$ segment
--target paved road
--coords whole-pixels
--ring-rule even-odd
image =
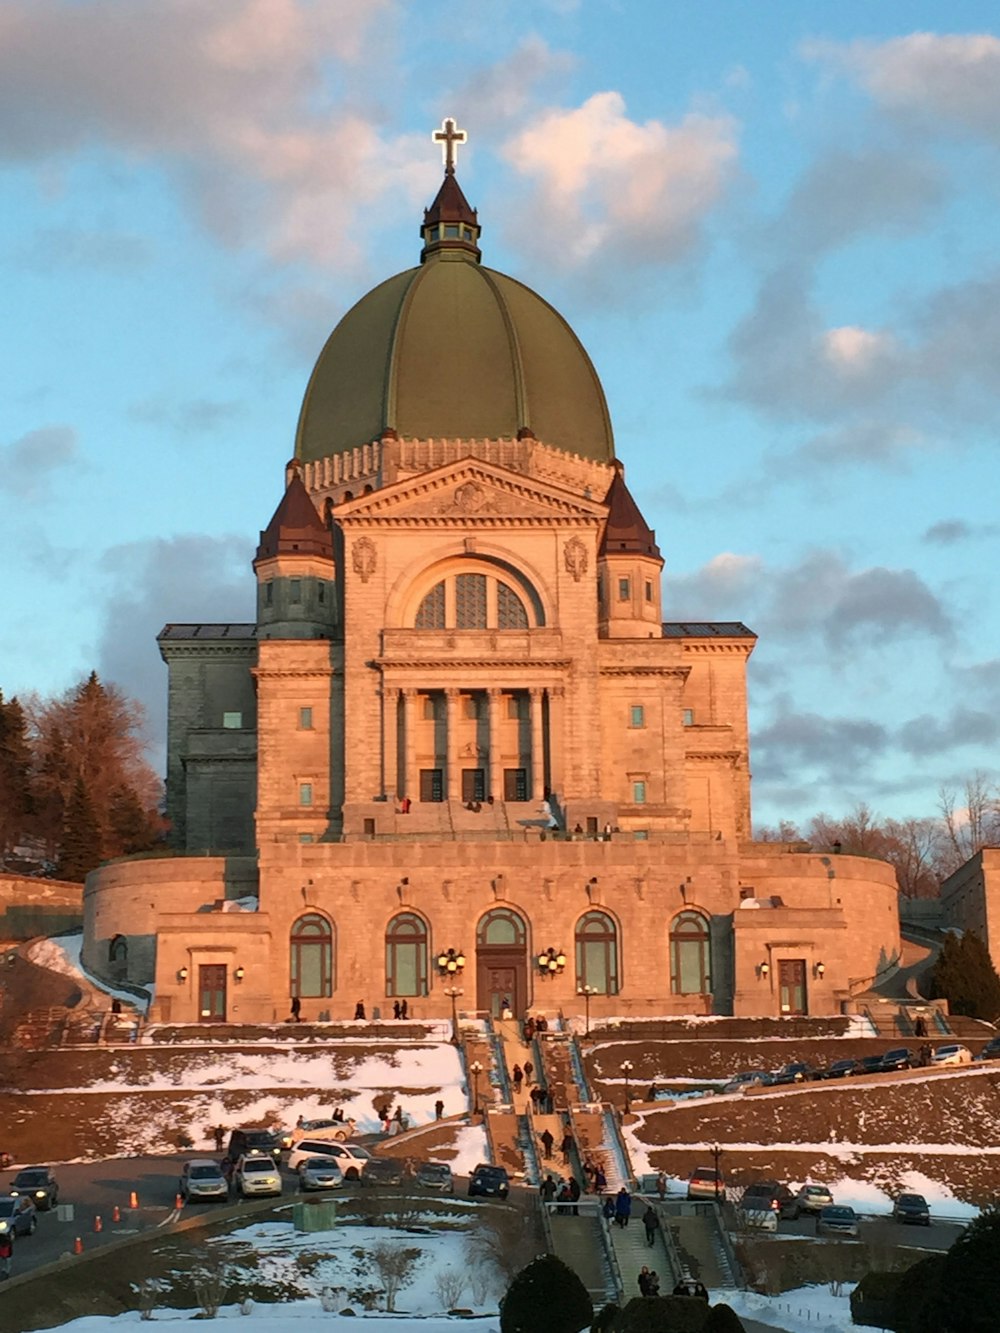
[[[896,1223],[889,1216],[861,1217],[859,1240],[865,1243],[888,1246],[911,1246],[916,1249],[943,1251],[949,1249],[963,1229],[964,1223],[932,1220],[931,1225],[926,1228],[909,1224]],[[779,1222],[779,1235],[815,1236],[816,1232],[816,1219],[803,1217],[796,1221],[786,1220]]]

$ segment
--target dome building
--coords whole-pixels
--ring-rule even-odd
[[[257,612],[255,624],[166,625],[158,640],[168,671],[168,806],[175,856],[105,866],[87,880],[84,960],[96,972],[157,985],[153,1016],[164,1021],[274,1022],[297,996],[305,1017],[350,1018],[360,997],[372,1016],[405,999],[413,1017],[447,1017],[459,957],[465,1008],[496,1014],[506,998],[518,1012],[590,1012],[599,1015],[835,1013],[899,946],[894,874],[884,864],[752,841],[745,669],[756,638],[744,624],[664,622],[661,601],[662,551],[627,486],[601,384],[585,349],[562,316],[524,284],[482,265],[480,224],[455,178],[455,124],[444,122],[445,180],[422,222],[420,264],[379,284],[342,317],[321,352],[306,389],[283,494],[256,550]]]

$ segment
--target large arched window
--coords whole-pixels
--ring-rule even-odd
[[[507,908],[499,908],[491,911],[482,918],[477,929],[477,943],[481,946],[524,946],[526,942],[526,929],[525,922],[519,914]]]
[[[617,959],[617,933],[614,921],[604,912],[592,911],[587,913],[578,921],[575,938],[577,989],[589,986],[596,994],[617,994],[619,989]]]
[[[411,997],[424,996],[428,993],[427,972],[428,943],[426,924],[415,913],[400,913],[389,922],[386,932],[386,994],[391,997]]]
[[[290,994],[303,998],[328,997],[333,994],[333,929],[329,921],[318,913],[309,913],[298,918],[293,924],[290,937]]]
[[[670,948],[671,992],[677,994],[710,993],[712,988],[711,961],[709,923],[706,917],[694,910],[686,910],[675,917],[671,925],[669,942]]]
[[[454,629],[478,629],[521,630],[544,624],[544,615],[537,594],[527,585],[515,586],[518,580],[512,573],[505,578],[489,574],[463,571],[450,575],[436,583],[424,594],[416,609],[413,623],[415,628],[427,630]]]

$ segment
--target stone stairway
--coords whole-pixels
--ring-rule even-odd
[[[571,1108],[570,1119],[581,1162],[588,1159],[603,1169],[607,1182],[604,1193],[616,1194],[622,1186],[629,1187],[629,1181],[623,1170],[615,1144],[610,1139],[610,1129],[603,1109],[598,1104]]]
[[[720,1290],[732,1290],[738,1285],[720,1233],[721,1221],[713,1204],[676,1215],[665,1214],[661,1209],[661,1226],[669,1229],[673,1250],[682,1275],[692,1277],[703,1282],[711,1294]]]
[[[638,1276],[642,1267],[647,1266],[659,1276],[661,1294],[668,1295],[680,1276],[675,1271],[663,1237],[662,1226],[664,1220],[661,1215],[661,1229],[657,1230],[652,1247],[647,1243],[642,1217],[647,1201],[637,1196],[633,1200],[633,1210],[629,1225],[623,1229],[613,1224],[608,1228],[617,1263],[625,1301],[639,1295]]]
[[[553,1252],[577,1274],[587,1289],[595,1308],[599,1309],[608,1301],[616,1299],[616,1283],[608,1257],[600,1217],[595,1213],[582,1210],[579,1216],[550,1212],[549,1230]]]

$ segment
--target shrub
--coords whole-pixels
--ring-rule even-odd
[[[932,1255],[909,1268],[903,1274],[892,1301],[886,1325],[900,1333],[942,1333],[946,1325],[939,1320],[940,1302],[940,1286],[946,1260],[945,1255]]]
[[[884,1328],[895,1327],[889,1323],[897,1291],[905,1275],[901,1272],[871,1270],[862,1278],[849,1297],[852,1320],[855,1324]]]
[[[968,1333],[995,1330],[997,1326],[997,1274],[1000,1269],[1000,1207],[992,1205],[973,1220],[947,1253],[940,1278],[941,1314],[940,1328]]]
[[[514,1278],[502,1303],[500,1323],[501,1333],[577,1333],[590,1326],[593,1316],[593,1306],[588,1293],[578,1275],[556,1256],[547,1254],[535,1259]]]
[[[663,1296],[659,1297],[639,1297],[631,1299],[624,1308],[615,1327],[615,1333],[664,1333],[665,1329],[672,1333],[703,1333],[710,1313],[708,1305],[702,1299],[685,1296]]]
[[[708,1319],[703,1327],[703,1333],[745,1333],[744,1326],[741,1321],[731,1307],[723,1303],[714,1306],[710,1309]]]

